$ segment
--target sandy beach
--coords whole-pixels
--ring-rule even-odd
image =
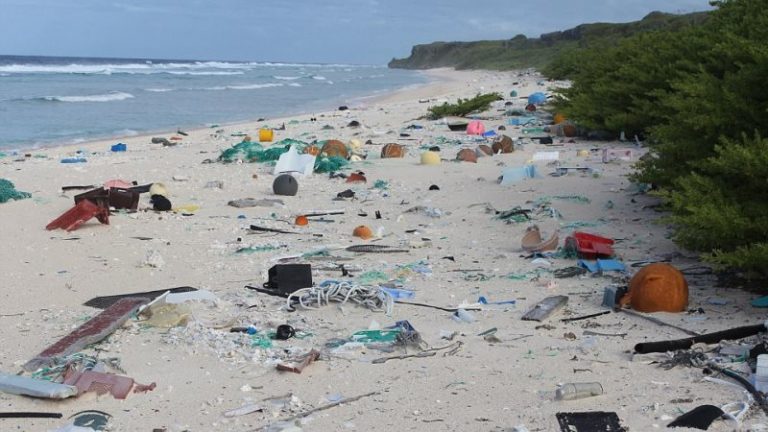
[[[681,414],[705,403],[718,406],[747,399],[742,389],[704,380],[701,369],[678,366],[667,370],[653,362],[667,358],[666,354],[633,355],[634,344],[688,337],[679,330],[617,311],[577,321],[560,321],[610,310],[602,306],[604,287],[627,282],[621,273],[554,278],[552,271],[576,265],[576,259],[556,258],[532,261],[519,243],[528,226],[536,223],[546,235],[558,229],[560,247],[575,229],[614,238],[617,257],[634,273],[633,262],[666,261],[687,272],[692,313],[655,313],[653,317],[700,334],[762,322],[764,314],[748,304],[753,294],[720,288],[693,253],[676,248],[651,196],[639,193],[628,178],[633,161],[602,161],[602,149],[630,150],[634,161],[645,152],[633,143],[599,143],[555,137],[553,146],[541,144],[508,122],[505,110],[525,107],[525,99],[508,97],[512,89],[524,96],[556,86],[533,73],[429,70],[433,83],[380,96],[349,101],[349,109],[188,131],[174,147],[150,143],[150,136],[123,137],[127,152],[110,152],[117,139],[39,150],[0,159],[0,176],[33,197],[0,204],[1,333],[0,371],[16,375],[29,360],[101,311],[84,305],[90,298],[187,286],[212,292],[217,300],[184,304],[188,323],[171,329],[152,326],[134,317],[104,340],[80,352],[119,363],[120,372],[142,384],[157,383],[153,391],[129,394],[124,401],[91,392],[59,402],[0,393],[0,411],[62,412],[64,419],[0,419],[0,431],[48,431],[65,425],[69,416],[88,409],[110,413],[109,431],[559,431],[557,412],[614,411],[628,431],[660,430]],[[330,247],[329,256],[309,256],[292,262],[311,263],[314,283],[336,279],[358,284],[364,274],[372,284],[395,280],[416,294],[410,301],[450,308],[489,300],[466,321],[457,320],[450,311],[395,303],[390,315],[350,303],[287,311],[286,300],[246,289],[245,285],[262,286],[279,257],[304,254]],[[247,134],[255,138],[263,126],[277,127],[275,139],[362,141],[368,157],[343,172],[364,171],[367,184],[351,184],[323,173],[299,178],[297,196],[274,196],[272,165],[259,163],[218,163],[217,157]],[[113,211],[107,226],[93,219],[72,232],[45,229],[46,225],[74,205],[73,196],[84,190],[61,191],[65,185],[100,185],[111,179],[164,184],[177,212],[155,212],[143,193],[136,213]],[[479,116],[487,129],[508,135],[522,145],[512,153],[481,157],[474,163],[454,161],[458,151],[492,141],[449,130],[445,123],[421,119],[429,106],[494,90],[507,97]],[[360,331],[391,326],[406,319],[421,336],[423,354],[414,346],[389,350],[338,341]],[[605,394],[571,401],[553,401],[558,383],[600,382]],[[541,323],[521,319],[538,301],[553,295],[568,295],[568,305]],[[229,329],[253,325],[262,335],[287,322],[302,338],[267,341]],[[321,355],[300,374],[276,371],[276,365],[313,350]],[[503,185],[497,181],[503,170],[531,164],[538,176]],[[533,209],[530,222],[506,223],[495,212],[519,207]],[[283,205],[235,208],[226,203],[243,198],[282,199]],[[743,430],[768,430],[768,419],[755,407],[745,419]],[[404,253],[353,253],[342,248],[360,244],[393,246]],[[405,158],[380,159],[381,146],[391,142],[407,146]],[[345,211],[296,227],[293,218],[311,211]],[[441,165],[420,165],[423,147],[440,146]],[[351,236],[355,226],[367,225],[380,236],[367,241]],[[255,404],[261,410],[241,416],[224,416],[226,412]],[[735,431],[734,423],[715,421],[709,431]],[[87,163],[59,163],[81,150]],[[248,232],[251,224],[293,233]],[[558,166],[591,170],[569,170],[567,176],[551,176]],[[336,200],[338,192],[355,190],[356,199]],[[543,152],[557,152],[557,160],[537,160]],[[729,364],[730,368],[748,373],[745,362]],[[366,395],[358,400],[329,407],[331,403]],[[342,263],[352,277],[342,276]],[[205,187],[218,180],[223,187]],[[355,119],[361,128],[346,126]]]

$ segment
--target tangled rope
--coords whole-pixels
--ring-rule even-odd
[[[318,309],[322,306],[335,302],[345,304],[350,301],[374,311],[385,311],[387,315],[391,314],[395,300],[388,292],[377,286],[363,286],[341,281],[330,280],[322,283],[318,286],[298,290],[289,295],[286,302],[290,309],[296,302],[304,309]]]

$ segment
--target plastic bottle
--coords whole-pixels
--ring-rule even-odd
[[[570,400],[583,398],[602,395],[603,393],[603,389],[601,384],[596,382],[590,382],[588,383],[567,383],[562,385],[556,390],[555,399],[558,400]]]

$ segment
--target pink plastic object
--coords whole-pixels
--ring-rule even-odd
[[[614,240],[592,234],[581,232],[574,232],[573,235],[566,239],[566,249],[575,250],[579,257],[583,259],[592,259],[613,257],[614,253],[612,247]]]
[[[485,133],[485,128],[482,122],[476,120],[470,122],[467,127],[466,132],[469,135],[481,135]]]
[[[108,190],[108,189],[113,188],[128,189],[134,186],[132,183],[121,179],[113,179],[105,182],[103,187]]]
[[[87,221],[96,216],[101,223],[105,224],[109,224],[109,209],[97,205],[87,199],[83,199],[72,208],[51,222],[46,227],[47,230],[53,230],[59,228],[71,231],[77,228]]]
[[[132,388],[136,392],[144,392],[152,390],[156,387],[155,383],[147,385],[137,384],[132,378],[113,374],[90,371],[79,372],[70,370],[66,373],[64,381],[65,384],[77,387],[79,395],[85,392],[91,391],[95,392],[99,395],[109,393],[114,397],[118,399],[125,399]]]

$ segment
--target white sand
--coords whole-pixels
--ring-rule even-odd
[[[432,145],[439,136],[476,143],[438,123],[419,119],[430,105],[417,100],[469,97],[480,91],[545,91],[534,76],[489,72],[437,71],[438,82],[383,97],[350,102],[351,112],[325,112],[312,124],[306,115],[266,122],[271,125],[288,124],[275,138],[318,139],[370,139],[375,143],[401,142],[411,149],[404,159],[379,160],[380,145],[366,146],[370,159],[352,165],[367,174],[368,186],[352,185],[361,200],[341,202],[332,199],[350,185],[322,174],[301,179],[297,197],[283,197],[285,208],[232,208],[226,202],[242,197],[273,198],[271,167],[260,164],[201,164],[242,139],[228,135],[238,130],[256,136],[261,123],[226,126],[223,136],[213,137],[213,129],[192,131],[178,146],[165,148],[144,137],[125,138],[127,153],[109,153],[112,140],[31,152],[42,157],[0,159],[0,175],[34,198],[0,205],[1,330],[0,371],[16,374],[25,362],[98,312],[81,304],[95,296],[190,286],[213,291],[221,300],[217,308],[196,307],[198,322],[171,331],[132,324],[96,347],[102,357],[118,357],[127,374],[141,383],[157,382],[154,392],[129,395],[125,401],[89,394],[58,403],[0,393],[0,411],[50,411],[71,414],[92,408],[113,414],[113,431],[249,431],[334,400],[376,391],[380,394],[306,417],[301,427],[308,431],[500,431],[523,425],[531,431],[557,431],[556,412],[613,410],[633,432],[662,428],[681,413],[703,404],[720,405],[745,398],[738,389],[701,381],[701,370],[678,368],[667,371],[648,363],[661,355],[632,356],[635,342],[683,338],[685,333],[617,313],[564,324],[560,318],[600,312],[603,288],[613,282],[609,277],[553,279],[545,273],[539,280],[511,280],[503,275],[533,271],[535,267],[521,256],[520,239],[528,224],[506,224],[485,211],[485,202],[500,210],[523,206],[543,196],[578,195],[590,198],[589,204],[554,199],[561,221],[540,214],[535,219],[545,233],[576,220],[599,223],[585,230],[621,240],[615,250],[626,263],[671,256],[680,268],[698,264],[677,254],[666,225],[653,223],[662,215],[645,206],[656,203],[652,197],[630,194],[630,162],[603,164],[597,152],[590,158],[576,157],[577,150],[593,148],[594,143],[579,142],[551,148],[526,140],[524,151],[480,159],[477,164],[444,161],[440,166],[419,166],[419,145]],[[350,233],[360,223],[387,233],[378,243],[395,246],[428,237],[432,244],[405,254],[339,254],[353,258],[341,264],[398,275],[397,265],[423,261],[431,267],[431,277],[404,271],[407,287],[417,290],[415,301],[450,307],[485,295],[491,301],[517,299],[517,304],[504,309],[473,312],[475,323],[457,323],[448,312],[396,304],[391,317],[352,305],[286,313],[281,300],[244,289],[245,284],[262,285],[275,257],[306,252],[325,246],[360,244]],[[61,193],[62,185],[100,184],[114,178],[167,184],[174,205],[200,205],[193,217],[149,211],[113,214],[108,227],[92,220],[74,232],[45,231],[46,224],[71,207],[77,191]],[[455,355],[403,359],[372,365],[371,359],[397,354],[368,349],[329,354],[324,343],[367,328],[373,320],[384,326],[407,318],[432,348],[447,345],[440,333],[455,332],[463,345]],[[710,276],[691,277],[691,308],[704,308],[705,314],[655,314],[659,319],[696,331],[713,331],[760,322],[764,314],[748,306],[749,293],[716,289]],[[254,325],[266,331],[286,322],[313,334],[307,340],[276,341],[271,351],[232,345],[214,349],[202,335],[229,341],[228,329],[210,330],[212,324]],[[537,161],[539,177],[503,187],[495,182],[504,167],[522,166],[537,151],[559,150],[562,166],[594,166],[601,175],[548,176],[555,169]],[[547,321],[551,328],[519,319],[538,301],[554,294],[567,294],[571,300],[564,310]],[[606,395],[577,401],[555,402],[550,399],[558,383],[600,381]],[[300,375],[274,371],[275,359],[315,347],[325,354]],[[273,219],[292,221],[297,214],[319,209],[345,209],[347,214],[299,228]],[[66,424],[64,420],[0,420],[0,430],[40,431]],[[227,419],[221,413],[249,403],[264,404],[268,412]],[[301,231],[300,235],[246,234],[249,224]],[[488,130],[506,123],[501,102],[486,114]],[[296,398],[283,412],[262,399],[290,393]],[[93,153],[85,164],[58,163],[79,148]],[[403,211],[418,205],[442,209],[440,219]],[[276,245],[277,251],[233,254],[242,245]],[[160,269],[140,265],[150,251],[157,251],[165,263]],[[480,269],[490,280],[472,282],[456,269]],[[414,122],[426,128],[410,132],[412,140],[398,139],[401,129]],[[476,335],[494,326],[501,342],[491,343]],[[314,271],[314,281],[341,277],[338,271]],[[441,145],[443,159],[453,159],[459,147]],[[627,333],[626,337],[584,336],[586,330],[612,334]],[[752,426],[768,423],[758,411],[746,423]],[[370,188],[379,179],[390,183],[387,192]],[[203,188],[212,180],[224,181],[224,190]],[[574,260],[553,260],[553,269],[576,264]],[[708,303],[712,296],[727,298],[725,307]],[[365,126],[357,130],[344,127],[353,118]],[[521,137],[521,128],[507,126],[507,135]],[[148,193],[142,195],[140,209],[150,208]],[[710,430],[733,430],[720,420]],[[174,181],[172,176],[187,176],[189,181]],[[561,229],[561,244],[570,230]],[[319,130],[328,123],[334,130]]]

